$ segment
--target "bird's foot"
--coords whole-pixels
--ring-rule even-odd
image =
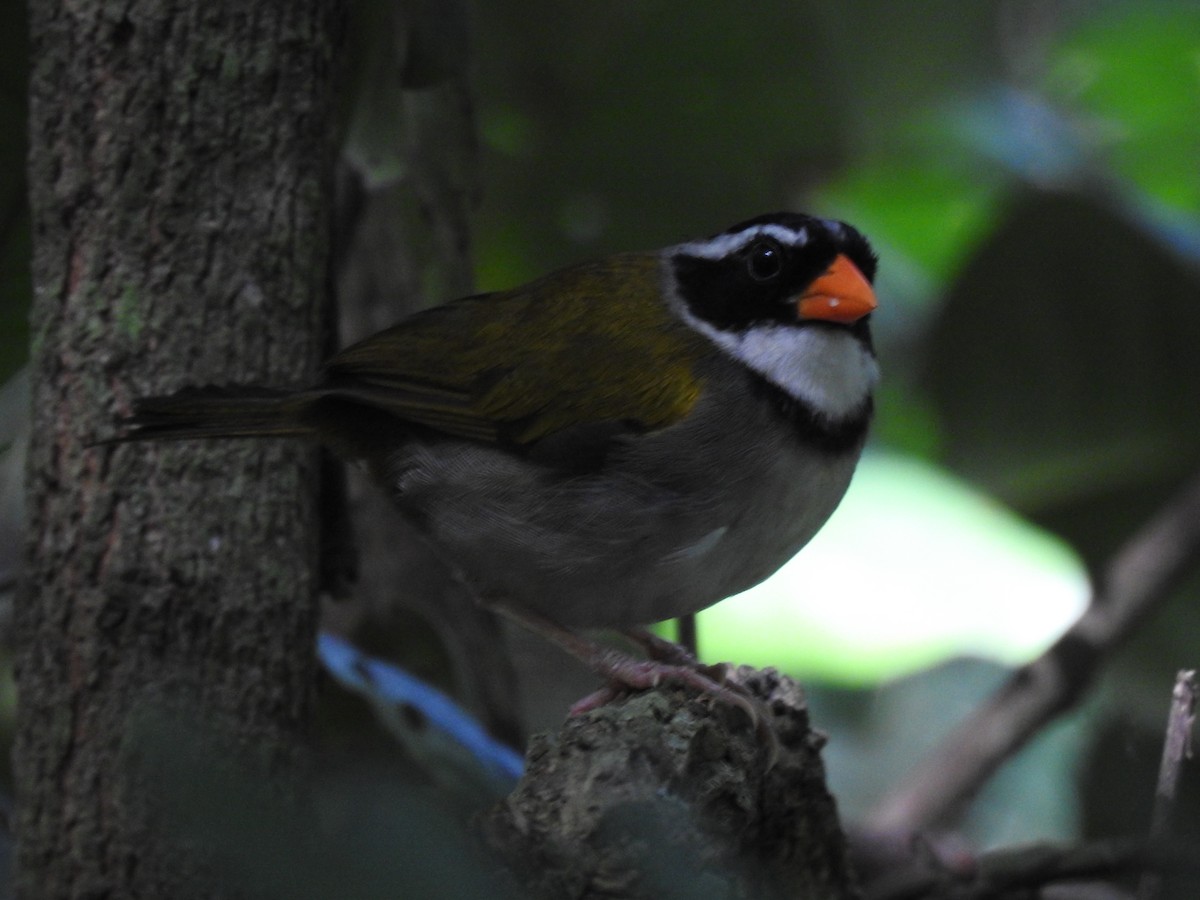
[[[578,715],[607,704],[632,691],[652,689],[662,684],[675,683],[713,697],[745,711],[753,722],[761,718],[753,698],[735,681],[729,679],[729,667],[724,663],[712,666],[637,659],[613,649],[597,645],[596,652],[586,661],[590,669],[606,681],[605,686],[581,699],[571,706],[569,715]]]
[[[779,753],[778,739],[771,725],[771,715],[763,703],[742,684],[735,669],[726,663],[704,664],[684,647],[642,628],[621,630],[624,636],[642,648],[649,659],[641,660],[608,648],[596,647],[602,652],[590,661],[590,667],[606,680],[605,686],[574,704],[570,710],[570,715],[578,715],[617,699],[632,690],[652,689],[662,684],[677,684],[744,712],[767,747],[773,764]]]
[[[658,635],[646,628],[635,627],[622,629],[620,633],[643,650],[650,659],[674,665],[701,668],[702,664],[695,655],[682,645]]]
[[[772,725],[772,716],[766,705],[740,682],[735,671],[728,664],[704,665],[693,659],[690,664],[638,659],[611,648],[595,645],[595,652],[585,660],[589,667],[607,681],[603,687],[573,704],[568,713],[574,717],[607,704],[632,691],[653,689],[663,684],[677,684],[744,712],[767,750],[769,767],[773,766],[781,753],[779,739]],[[690,657],[683,648],[675,647],[680,653]]]
[[[771,726],[771,715],[766,706],[739,681],[735,671],[728,664],[705,665],[681,646],[642,629],[627,629],[622,633],[645,650],[650,659],[639,659],[615,648],[598,643],[527,610],[497,603],[493,607],[526,628],[548,639],[578,659],[605,682],[605,686],[571,706],[570,715],[578,715],[602,706],[632,691],[649,690],[664,684],[677,684],[744,711],[767,747],[771,764],[778,757],[780,750],[777,736]]]

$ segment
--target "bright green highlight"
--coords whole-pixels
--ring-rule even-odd
[[[1063,543],[941,470],[910,458],[871,453],[863,460],[843,504],[816,538],[769,580],[700,614],[699,633],[703,657],[778,668],[798,677],[863,685],[904,674],[956,655],[978,655],[1009,663],[1026,661],[1049,645],[1082,611],[1090,591],[1083,565]]]
[[[1056,52],[1046,80],[1046,93],[1082,118],[1082,126],[1108,164],[1154,198],[1181,211],[1200,212],[1200,127],[1200,6],[1193,4],[1164,4],[1160,6],[1117,6],[1108,14],[1087,20]]]
[[[889,160],[861,165],[840,179],[817,190],[815,198],[818,208],[856,225],[868,235],[890,267],[898,258],[904,263],[916,265],[924,276],[942,284],[949,279],[971,246],[985,234],[993,222],[997,192],[992,177],[943,166],[933,154],[904,161]]]

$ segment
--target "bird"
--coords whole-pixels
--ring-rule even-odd
[[[754,217],[715,234],[648,252],[622,253],[569,266],[510,290],[473,295],[419,312],[331,356],[313,383],[301,386],[209,385],[136,400],[113,442],[223,438],[301,438],[315,440],[347,460],[363,464],[403,514],[480,602],[557,642],[611,681],[639,688],[670,678],[704,687],[711,679],[682,655],[646,638],[654,660],[627,659],[580,634],[593,628],[629,630],[701,610],[766,579],[799,551],[828,520],[850,483],[869,429],[879,371],[870,331],[877,257],[863,233],[845,222],[794,212]]]

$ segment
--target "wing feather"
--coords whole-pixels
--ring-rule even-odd
[[[631,254],[561,270],[519,290],[469,297],[416,315],[341,352],[327,363],[323,394],[350,399],[435,430],[473,440],[527,444],[568,429],[617,421],[643,431],[664,427],[684,417],[700,395],[700,384],[691,364],[702,338],[674,317],[659,296],[659,258],[652,254]]]

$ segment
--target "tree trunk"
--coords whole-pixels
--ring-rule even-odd
[[[316,618],[315,455],[292,441],[95,447],[134,397],[197,383],[248,381],[285,383],[309,377],[318,361],[327,284],[332,94],[339,0],[270,0],[266,2],[138,0],[119,5],[83,0],[32,4],[30,187],[34,227],[33,434],[28,467],[28,579],[17,609],[19,708],[14,762],[17,791],[18,893],[24,897],[178,897],[226,895],[188,834],[162,826],[154,803],[174,786],[146,783],[146,748],[164,747],[162,724],[178,711],[214,727],[279,773],[294,759],[311,705]]]

